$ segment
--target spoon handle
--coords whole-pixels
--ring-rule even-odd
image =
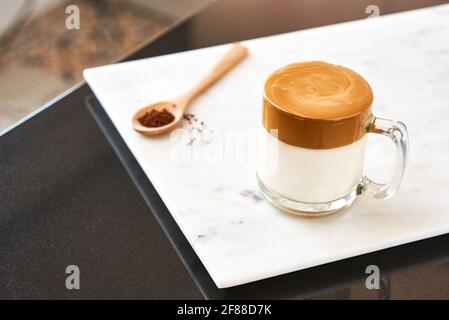
[[[232,47],[217,63],[208,74],[204,77],[191,89],[183,95],[177,99],[177,103],[185,110],[192,100],[194,99],[202,93],[228,72],[236,65],[247,55],[248,49],[240,44],[241,43],[237,42],[232,45]]]

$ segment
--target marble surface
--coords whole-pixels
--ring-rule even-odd
[[[173,134],[152,139],[141,136],[131,129],[131,118],[134,111],[146,104],[174,97],[188,88],[205,73],[229,47],[221,46],[85,70],[85,77],[126,143],[159,193],[164,202],[219,288],[234,286],[442,234],[449,232],[449,165],[449,86],[446,78],[449,72],[449,5],[436,7],[274,36],[243,42],[250,49],[250,56],[234,70],[196,101],[189,111],[197,118],[183,121],[182,127]],[[410,139],[410,158],[402,187],[394,198],[382,201],[360,197],[348,211],[325,218],[307,219],[284,214],[271,206],[262,198],[255,179],[255,132],[260,120],[262,85],[269,73],[288,62],[322,60],[346,66],[362,74],[372,86],[375,95],[374,112],[377,116],[404,121],[408,127]],[[366,171],[374,179],[385,180],[392,171],[394,156],[392,145],[386,138],[369,135]]]

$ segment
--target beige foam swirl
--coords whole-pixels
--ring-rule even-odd
[[[305,118],[329,120],[338,119],[349,117],[368,109],[371,105],[373,98],[373,94],[369,85],[360,75],[353,71],[344,67],[319,61],[308,62],[291,64],[276,71],[270,76],[265,85],[265,95],[275,106],[291,114]]]

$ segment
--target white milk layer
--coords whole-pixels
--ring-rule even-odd
[[[259,129],[259,146],[258,175],[264,184],[272,190],[292,200],[309,203],[323,203],[338,199],[348,194],[359,182],[363,173],[366,137],[346,146],[329,149],[308,149],[287,144],[270,135],[263,127]]]

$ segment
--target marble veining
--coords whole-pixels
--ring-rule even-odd
[[[187,89],[205,73],[226,50],[226,45],[90,69],[85,71],[86,79],[132,152],[219,288],[229,287],[358,255],[449,232],[449,169],[449,89],[447,79],[449,72],[449,5],[436,7],[246,41],[251,54],[245,61],[196,101],[189,111],[196,116],[197,121],[184,120],[181,133],[152,139],[141,136],[131,129],[131,115],[144,104],[171,98]],[[378,201],[360,197],[350,209],[343,213],[320,219],[306,219],[281,213],[264,200],[256,184],[254,158],[252,133],[259,126],[263,83],[267,76],[279,67],[293,62],[319,60],[343,65],[361,74],[371,84],[374,94],[373,112],[380,117],[400,120],[407,124],[410,137],[410,158],[402,187],[393,199]],[[386,180],[392,169],[393,153],[392,145],[385,138],[369,136],[366,173],[380,181]],[[244,146],[218,156],[216,150],[225,150],[227,136],[237,135]],[[215,157],[205,157],[214,150]]]

